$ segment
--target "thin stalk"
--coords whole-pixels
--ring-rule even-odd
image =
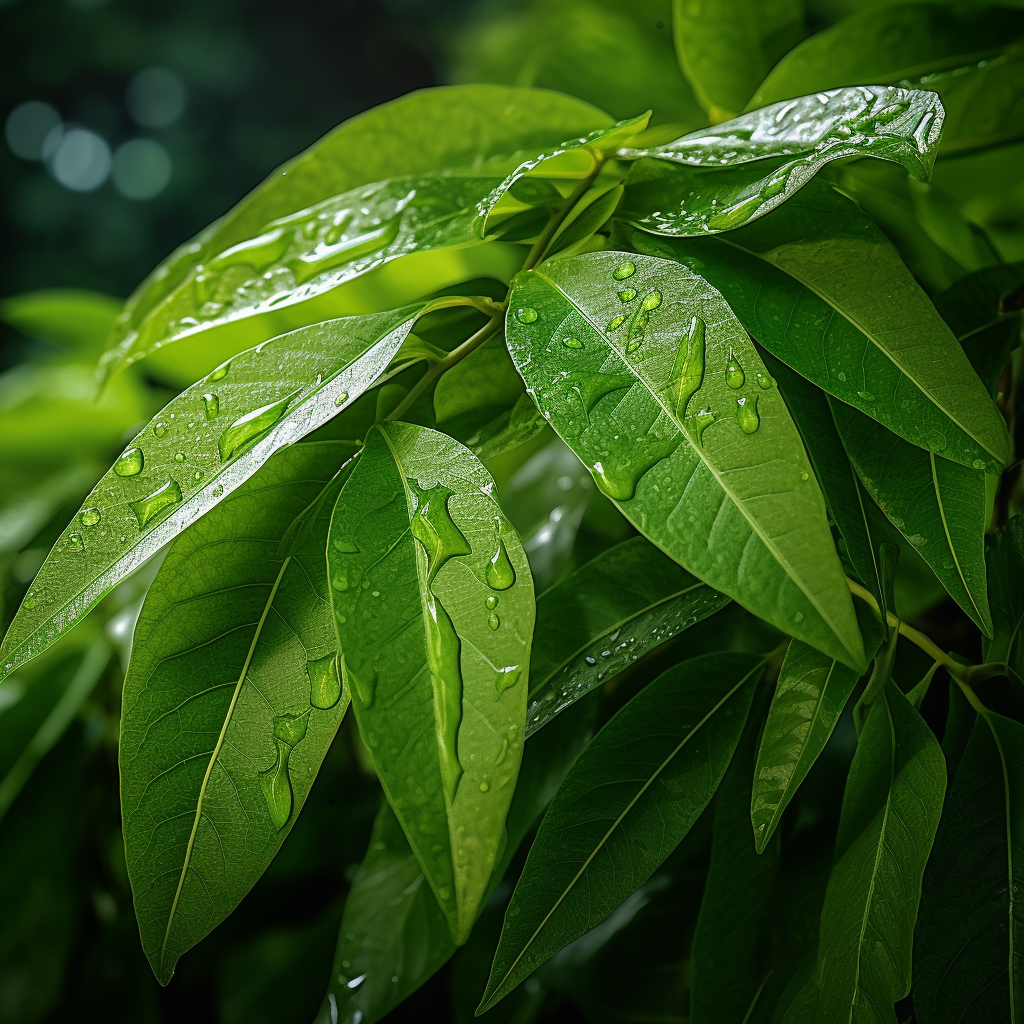
[[[577,203],[591,186],[601,170],[603,160],[598,159],[595,168],[586,178],[582,180],[566,200],[559,212],[551,217],[544,231],[534,244],[523,265],[524,270],[532,269],[541,261],[547,249],[565,220]]]

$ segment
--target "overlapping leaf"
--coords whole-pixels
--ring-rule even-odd
[[[1009,460],[1011,448],[1005,424],[954,336],[884,235],[853,203],[828,186],[814,182],[770,217],[737,231],[704,240],[647,239],[635,232],[630,239],[640,251],[679,259],[727,295],[738,317],[750,333],[771,353],[830,394],[865,413],[909,442],[968,466],[997,470]]]
[[[174,399],[136,437],[90,493],[83,506],[50,552],[7,634],[2,647],[3,675],[43,650],[69,629],[116,583],[253,475],[275,451],[320,427],[373,385],[389,364],[422,309],[422,305],[384,313],[325,322],[278,338],[241,354]]]
[[[727,768],[743,728],[754,686],[764,664],[757,656],[723,652],[694,659],[672,667],[642,691],[608,723],[575,762],[542,823],[509,906],[491,974],[478,1013],[490,1008],[553,954],[603,920],[651,875],[684,837],[711,798]]]
[[[789,414],[747,335],[719,293],[700,278],[670,261],[607,251],[553,262],[516,278],[508,320],[509,348],[531,394],[556,430],[593,473],[598,485],[645,535],[696,576],[770,622],[852,666],[863,664],[862,644],[845,582],[827,525],[824,502]]]
[[[834,90],[782,102],[657,147],[623,150],[621,155],[642,159],[629,174],[621,215],[641,228],[661,234],[695,236],[737,229],[786,202],[829,162],[848,157],[873,157],[899,163],[916,178],[926,181],[932,169],[943,118],[942,106],[934,92],[862,85],[855,89]],[[766,161],[760,168],[745,166],[753,161]]]
[[[341,442],[294,445],[276,456],[254,477],[174,542],[150,589],[138,623],[124,695],[120,756],[125,847],[143,948],[160,983],[168,983],[178,958],[229,914],[262,873],[291,828],[349,703],[340,678],[323,553],[336,484],[328,484],[354,448]]]
[[[787,1024],[807,1024],[811,1021],[851,1022],[860,1020],[897,1021],[893,1004],[909,993],[912,940],[924,870],[939,822],[946,780],[943,755],[931,731],[891,680],[869,712],[847,782],[835,856],[821,917],[821,933],[814,975],[783,1018]]]
[[[328,554],[335,622],[357,720],[386,793],[459,943],[468,935],[499,851],[507,809],[514,789],[522,751],[529,656],[534,617],[532,581],[523,548],[492,495],[493,481],[472,453],[451,438],[419,426],[389,422],[372,432],[334,511]]]
[[[987,550],[987,558],[993,630],[992,641],[985,646],[985,660],[992,662],[1005,662],[1009,676],[1019,684],[1024,685],[1024,517],[1016,516],[1009,520],[1002,532],[992,537]]]
[[[539,596],[537,604],[537,627],[531,657],[531,682],[528,700],[527,737],[533,734],[581,697],[632,665],[637,659],[725,606],[729,600],[689,574],[644,538],[634,538],[609,549]]]
[[[914,1005],[920,1024],[970,1020],[1015,1022],[1024,1007],[1024,974],[1020,957],[1024,946],[1024,916],[1021,912],[1021,895],[1024,890],[1024,727],[1019,723],[991,713],[977,718],[953,781],[923,883],[920,913],[914,937]]]

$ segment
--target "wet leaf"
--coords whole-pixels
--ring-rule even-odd
[[[6,636],[1,650],[3,676],[38,654],[69,629],[120,580],[253,475],[274,452],[320,427],[374,384],[400,346],[423,306],[379,314],[330,321],[280,337],[235,357],[169,403],[133,440],[95,487],[47,557]]]
[[[643,883],[682,840],[709,801],[726,770],[743,727],[755,683],[765,663],[754,655],[726,653],[698,657],[669,669],[631,700],[602,730],[575,762],[543,821],[510,904],[488,984],[478,1013],[489,1009],[552,955],[606,918]]]
[[[844,577],[828,529],[824,503],[793,422],[751,342],[718,291],[674,262],[620,252],[605,252],[553,261],[516,278],[507,325],[510,351],[535,400],[553,426],[594,475],[595,481],[640,531],[693,574],[773,624],[853,666],[862,666],[862,645]]]
[[[179,957],[228,915],[262,874],[292,827],[349,703],[339,674],[323,553],[332,503],[339,482],[330,482],[354,447],[342,442],[295,445],[278,454],[256,475],[174,542],[150,589],[137,624],[131,662],[125,684],[120,756],[125,848],[143,947],[158,980],[167,985]]]
[[[388,797],[459,943],[468,936],[497,857],[521,758],[534,601],[530,570],[518,539],[492,495],[493,481],[469,450],[443,434],[411,424],[386,423],[372,433],[334,512],[328,554],[332,598],[345,675],[360,729]]]

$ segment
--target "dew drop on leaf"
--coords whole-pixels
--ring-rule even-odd
[[[489,791],[490,787],[489,782],[484,781],[479,784],[479,790],[481,793],[485,793]]]
[[[72,549],[81,550],[84,548],[84,544],[81,535],[77,534],[71,534],[68,539],[69,544]]]
[[[159,421],[153,424],[152,431],[155,437],[160,438],[164,437],[167,432],[167,424],[161,421]]]
[[[565,338],[564,337],[562,344],[567,348],[575,350],[580,350],[583,346],[581,341],[575,337],[570,336]]]
[[[492,594],[488,596],[485,600],[485,605],[488,610],[492,610],[496,608],[499,602],[498,596]]]
[[[219,413],[219,399],[217,395],[212,393],[205,393],[202,396],[206,418],[210,420],[214,419]]]
[[[493,612],[488,618],[487,622],[489,627],[493,630],[498,630],[500,623],[500,619],[498,615]]]
[[[636,290],[632,288],[627,288],[619,291],[618,294],[620,301],[624,303],[629,302],[636,298],[637,294]]]
[[[142,450],[137,447],[132,447],[125,451],[116,461],[113,468],[116,474],[123,477],[127,477],[136,475],[142,470],[144,463],[144,458]]]
[[[624,280],[630,277],[635,273],[636,269],[635,264],[627,262],[619,266],[613,271],[612,276],[615,280]]]
[[[765,374],[758,372],[756,375],[756,380],[759,387],[764,390],[770,389],[772,385],[772,379]]]
[[[621,327],[627,318],[623,315],[618,315],[610,320],[606,328],[609,332],[614,331]]]
[[[307,662],[307,674],[310,685],[310,702],[313,707],[320,709],[330,709],[339,701],[341,693],[341,684],[336,655],[332,653],[324,657]]]
[[[757,402],[756,398],[750,399],[744,397],[737,400],[737,406],[736,419],[742,431],[747,434],[752,434],[756,432],[759,426],[759,418],[756,407]]]
[[[357,544],[351,538],[337,535],[332,538],[332,546],[339,552],[351,554],[358,553],[360,550]]]
[[[275,402],[249,412],[232,423],[221,435],[218,442],[221,461],[226,461],[267,431],[284,416],[288,404],[297,392]]]
[[[726,381],[729,387],[735,389],[742,387],[745,381],[745,374],[734,354],[733,348],[730,345],[728,360],[726,370]]]
[[[101,514],[98,508],[93,507],[84,510],[81,514],[81,522],[86,526],[93,526],[99,523],[101,519]]]
[[[515,582],[516,576],[515,571],[510,561],[503,541],[499,539],[494,553],[489,560],[485,574],[486,584],[495,590],[502,591],[510,588]]]
[[[533,307],[522,307],[517,310],[516,316],[519,321],[524,324],[530,324],[536,322],[538,318],[538,312]]]
[[[349,397],[348,392],[344,392],[336,397],[334,402],[335,406],[339,407],[345,404]]]
[[[643,298],[641,305],[641,309],[648,311],[655,309],[660,306],[663,298],[662,294],[659,290],[654,290]]]
[[[143,529],[159,515],[180,502],[182,498],[181,490],[176,481],[172,478],[145,498],[128,504],[136,518],[140,529]]]
[[[185,456],[182,452],[178,452],[173,457],[175,462],[179,464],[185,462]]]
[[[230,364],[230,360],[229,360],[211,372],[207,378],[207,382],[215,382],[224,378],[227,374]]]
[[[871,402],[875,401],[875,397],[873,393],[866,391],[858,391],[857,393],[860,398],[867,402]]]

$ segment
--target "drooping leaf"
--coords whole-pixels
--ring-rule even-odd
[[[290,446],[174,542],[151,587],[138,622],[124,694],[120,758],[125,847],[143,947],[158,980],[167,985],[179,957],[230,913],[266,868],[293,825],[350,700],[339,675],[323,553],[336,483],[329,483],[353,448],[345,443],[325,442]]]
[[[1020,685],[1024,685],[1024,518],[1018,515],[1010,519],[1002,531],[990,537],[987,552],[990,603],[993,626],[992,639],[984,648],[985,661],[1006,663],[1008,675]]]
[[[474,165],[483,158],[540,150],[565,138],[608,125],[612,120],[597,109],[572,97],[536,89],[475,85],[422,90],[377,107],[340,125],[309,149],[273,173],[230,212],[180,248],[154,270],[130,298],[113,337],[105,369],[113,373],[123,356],[148,350],[148,344],[166,340],[170,333],[159,326],[163,306],[186,279],[196,279],[211,259],[263,234],[266,225],[367,185],[403,177],[425,177],[449,169]],[[187,333],[191,326],[182,323],[180,330]],[[328,311],[321,319],[340,313]],[[341,245],[340,239],[327,245]]]
[[[592,472],[598,485],[645,535],[696,576],[780,628],[852,665],[862,666],[862,646],[848,592],[827,525],[824,504],[792,420],[749,339],[719,292],[672,261],[607,251],[552,262],[516,278],[507,325],[509,348],[530,392],[555,429]]]
[[[656,233],[680,236],[699,236],[735,230],[785,203],[829,162],[848,157],[875,157],[900,164],[918,180],[927,180],[932,169],[943,118],[942,107],[934,92],[865,86],[854,89],[833,90],[780,103],[650,149],[623,149],[622,155],[641,160],[630,172],[620,215],[635,225]],[[763,161],[760,167],[745,166],[753,161]]]
[[[137,435],[88,496],[80,512],[62,534],[40,570],[0,649],[1,677],[40,652],[71,627],[120,580],[253,475],[274,452],[318,428],[364,393],[387,368],[423,306],[327,322],[270,341],[239,355],[173,400]]]
[[[968,466],[978,462],[997,471],[1009,460],[1011,450],[1005,424],[953,335],[884,235],[854,204],[827,185],[815,182],[765,220],[711,239],[650,240],[635,232],[630,240],[640,251],[679,259],[727,295],[742,323],[767,350],[825,391],[861,411],[910,442]]]
[[[763,852],[775,831],[786,808],[827,743],[858,681],[858,673],[799,641],[793,639],[788,648],[765,723],[753,775],[753,785],[750,804],[750,820],[758,853]],[[867,656],[873,657],[881,639],[881,628],[861,601],[857,609],[863,624]]]
[[[747,1019],[771,969],[770,948],[773,890],[779,867],[779,842],[755,849],[747,811],[759,723],[755,712],[750,719],[716,797],[711,859],[693,942],[690,1017],[691,1024],[720,1024],[727,1021]]]
[[[761,5],[747,0],[728,0],[724,2],[702,3],[691,0],[673,0],[673,31],[677,55],[684,74],[702,105],[715,123],[743,109],[760,82],[777,60],[798,41],[803,33],[804,14],[802,0],[775,0]]]
[[[633,664],[637,659],[725,606],[729,600],[689,574],[644,538],[633,538],[609,549],[539,596],[537,604],[537,626],[531,657],[531,679],[527,711],[527,737],[536,732],[573,703]]]
[[[998,54],[1008,40],[1024,35],[1024,14],[1004,8],[963,8],[911,3],[862,10],[808,38],[779,61],[750,101],[751,109],[812,92],[865,83],[896,83],[956,68]]]
[[[370,749],[379,778],[447,918],[455,941],[463,942],[472,926],[498,853],[521,758],[530,647],[534,618],[532,579],[523,549],[492,494],[493,481],[469,450],[447,436],[419,426],[388,422],[372,432],[334,511],[328,557],[335,622],[360,733]]]
[[[992,633],[992,622],[988,604],[984,549],[984,538],[988,513],[984,470],[967,467],[911,445],[852,408],[831,399],[832,411],[848,455],[867,491],[889,519],[928,564],[947,591],[988,636]]]
[[[923,875],[939,821],[947,777],[941,751],[931,731],[891,680],[869,712],[846,785],[835,858],[821,915],[821,933],[814,975],[783,1018],[789,1024],[810,1020],[836,1023],[866,1020],[897,1022],[893,1004],[910,992],[911,947]],[[802,1007],[812,1010],[811,1017],[803,1016]]]
[[[763,660],[750,654],[724,653],[696,658],[671,668],[642,691],[608,723],[575,762],[542,823],[509,906],[491,974],[478,1013],[490,1008],[554,953],[603,920],[651,875],[690,829],[710,799],[725,772],[739,738]]]
[[[940,1024],[957,1021],[1014,1022],[1024,1006],[1024,916],[1021,905],[1024,884],[1024,728],[1021,724],[993,713],[978,718],[955,774],[924,879],[920,911],[914,938],[914,1005],[920,1024]]]

